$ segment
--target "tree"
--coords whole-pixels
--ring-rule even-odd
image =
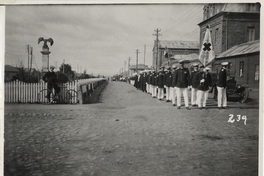
[[[58,71],[57,73],[58,83],[67,83],[69,80],[68,74],[67,76],[65,73],[63,73]]]
[[[62,63],[59,69],[61,73],[63,73],[67,75],[69,77],[67,78],[74,79],[74,75],[75,75],[73,70],[72,69],[71,65],[69,64]]]

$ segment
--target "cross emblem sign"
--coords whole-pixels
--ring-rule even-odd
[[[205,43],[203,44],[204,46],[203,50],[206,51],[206,50],[210,51],[211,49],[211,43]]]

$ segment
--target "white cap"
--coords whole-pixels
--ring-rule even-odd
[[[221,65],[226,66],[228,65],[228,62],[222,62]]]
[[[209,67],[205,67],[205,70],[210,70],[210,68]]]
[[[177,61],[180,63],[184,63],[184,60],[180,59],[182,60]]]

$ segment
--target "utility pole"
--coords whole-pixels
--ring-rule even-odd
[[[124,61],[124,71],[126,77],[126,61]]]
[[[136,51],[136,73],[138,73],[138,54],[140,53],[138,49]]]
[[[64,69],[65,59],[63,61],[63,72],[64,74]]]
[[[144,71],[145,69],[145,61],[146,49],[146,45],[144,45]]]
[[[29,68],[30,70],[30,49],[31,49],[30,45],[27,45],[28,59],[28,79],[30,75]]]
[[[162,34],[158,32],[161,32],[161,28],[160,30],[157,28],[158,29],[153,31],[157,33],[151,35],[157,36],[156,37],[156,58],[155,67],[156,67],[155,69],[157,72],[158,62],[159,64],[158,59],[158,41],[159,41],[158,37],[162,35]]]
[[[30,55],[31,59],[30,64],[30,75],[31,73],[32,65],[32,61],[33,57],[32,59],[33,55],[33,47],[30,47]]]
[[[129,56],[128,61],[128,74],[129,76],[129,72],[130,62],[131,58]]]

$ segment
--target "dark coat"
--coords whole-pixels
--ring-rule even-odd
[[[151,84],[151,75],[153,74],[149,73],[151,74],[148,74],[147,81],[148,79],[148,84]]]
[[[134,83],[134,87],[138,88],[138,76],[137,74],[134,78],[135,82]]]
[[[157,86],[160,88],[164,88],[164,74],[163,73],[159,73],[157,77]]]
[[[178,68],[180,69],[176,70],[176,87],[183,88],[187,88],[189,84],[190,78],[189,70],[186,68]]]
[[[217,82],[217,86],[220,87],[226,87],[227,85],[226,81],[227,83],[227,76],[226,69],[222,68],[220,72],[219,73],[219,77]]]
[[[199,71],[192,71],[191,73],[189,85],[190,86],[194,87],[192,88],[197,88],[199,84],[199,82],[197,82],[196,75]]]
[[[209,85],[210,87],[212,83],[212,79],[210,73],[202,72],[198,72],[196,75],[196,81],[199,83],[197,89],[200,90],[205,91],[209,90]],[[201,81],[203,78],[204,80],[204,81],[202,84]]]
[[[151,85],[156,86],[157,86],[157,82],[158,78],[157,79],[158,75],[155,74],[153,77],[153,84]]]
[[[58,81],[57,76],[55,72],[52,72],[48,71],[47,74],[46,72],[42,78],[43,80],[49,84],[58,84]]]
[[[171,74],[171,87],[176,87],[176,71],[173,71]]]
[[[164,80],[165,84],[167,87],[171,87],[172,77],[171,72],[167,72],[166,74],[165,72],[165,76]]]

